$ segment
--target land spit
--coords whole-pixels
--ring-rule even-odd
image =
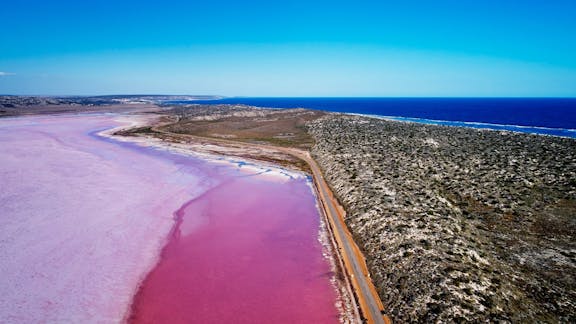
[[[259,144],[264,143],[290,147],[308,148],[322,169],[327,181],[346,210],[346,222],[367,259],[369,270],[388,313],[396,322],[431,321],[574,322],[576,318],[576,245],[574,239],[576,228],[576,141],[572,139],[496,131],[416,124],[341,114],[321,114],[304,121],[298,129],[305,140],[303,144],[282,142],[268,129],[265,137],[256,132],[261,125],[252,124],[254,133],[241,135],[237,128],[225,126],[232,121],[240,126],[242,118],[260,121],[290,118],[298,124],[309,110],[266,110],[243,106],[192,106],[176,108],[172,113],[173,123],[162,127],[160,136],[188,134]],[[203,130],[216,128],[219,132],[199,134],[193,121],[204,121]],[[277,127],[277,136],[284,136],[289,132]]]

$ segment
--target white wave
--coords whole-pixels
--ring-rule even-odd
[[[374,118],[394,121],[419,123],[424,124],[447,126],[460,127],[465,127],[477,129],[483,129],[515,132],[562,137],[574,138],[576,135],[569,134],[566,136],[559,135],[562,133],[576,133],[576,129],[562,128],[554,128],[538,126],[513,125],[511,124],[497,124],[480,122],[466,121],[460,121],[440,120],[411,117],[391,116],[369,114],[347,113],[350,115],[354,115]],[[553,132],[556,134],[544,133],[541,131],[548,131]]]

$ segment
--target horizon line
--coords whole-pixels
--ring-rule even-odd
[[[41,94],[0,94],[0,96],[19,97],[42,97],[55,98],[78,97],[90,98],[91,97],[110,97],[114,96],[123,97],[157,97],[161,96],[172,97],[184,96],[193,97],[212,97],[215,99],[207,99],[210,100],[235,99],[247,98],[294,99],[319,99],[323,98],[360,99],[430,99],[576,99],[576,96],[256,96],[229,96],[221,95],[199,94],[133,94],[128,93],[124,94],[98,94],[94,95],[82,94],[43,95]]]

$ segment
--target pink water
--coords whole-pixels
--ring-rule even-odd
[[[334,304],[336,297],[328,281],[333,275],[321,255],[321,247],[317,240],[318,226],[318,215],[314,206],[314,200],[303,180],[284,183],[246,178],[239,178],[214,189],[183,207],[179,212],[182,222],[163,252],[162,260],[149,275],[135,301],[132,322],[152,323],[337,323],[338,317]]]
[[[247,170],[230,163],[216,163],[107,139],[95,135],[95,131],[119,125],[114,116],[76,116],[72,117],[31,117],[0,120],[0,287],[0,322],[20,323],[41,322],[120,322],[131,314],[130,321],[154,323],[307,322],[336,322],[339,314],[334,306],[337,296],[329,281],[333,276],[318,241],[319,218],[311,191],[303,177],[292,178],[262,169]]]

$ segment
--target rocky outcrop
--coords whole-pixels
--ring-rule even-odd
[[[398,122],[348,115],[330,115],[309,123],[308,128],[316,142],[312,152],[333,189],[347,210],[347,223],[367,257],[372,276],[390,316],[397,322],[471,321],[550,322],[576,322],[576,174],[576,140],[563,138]]]

